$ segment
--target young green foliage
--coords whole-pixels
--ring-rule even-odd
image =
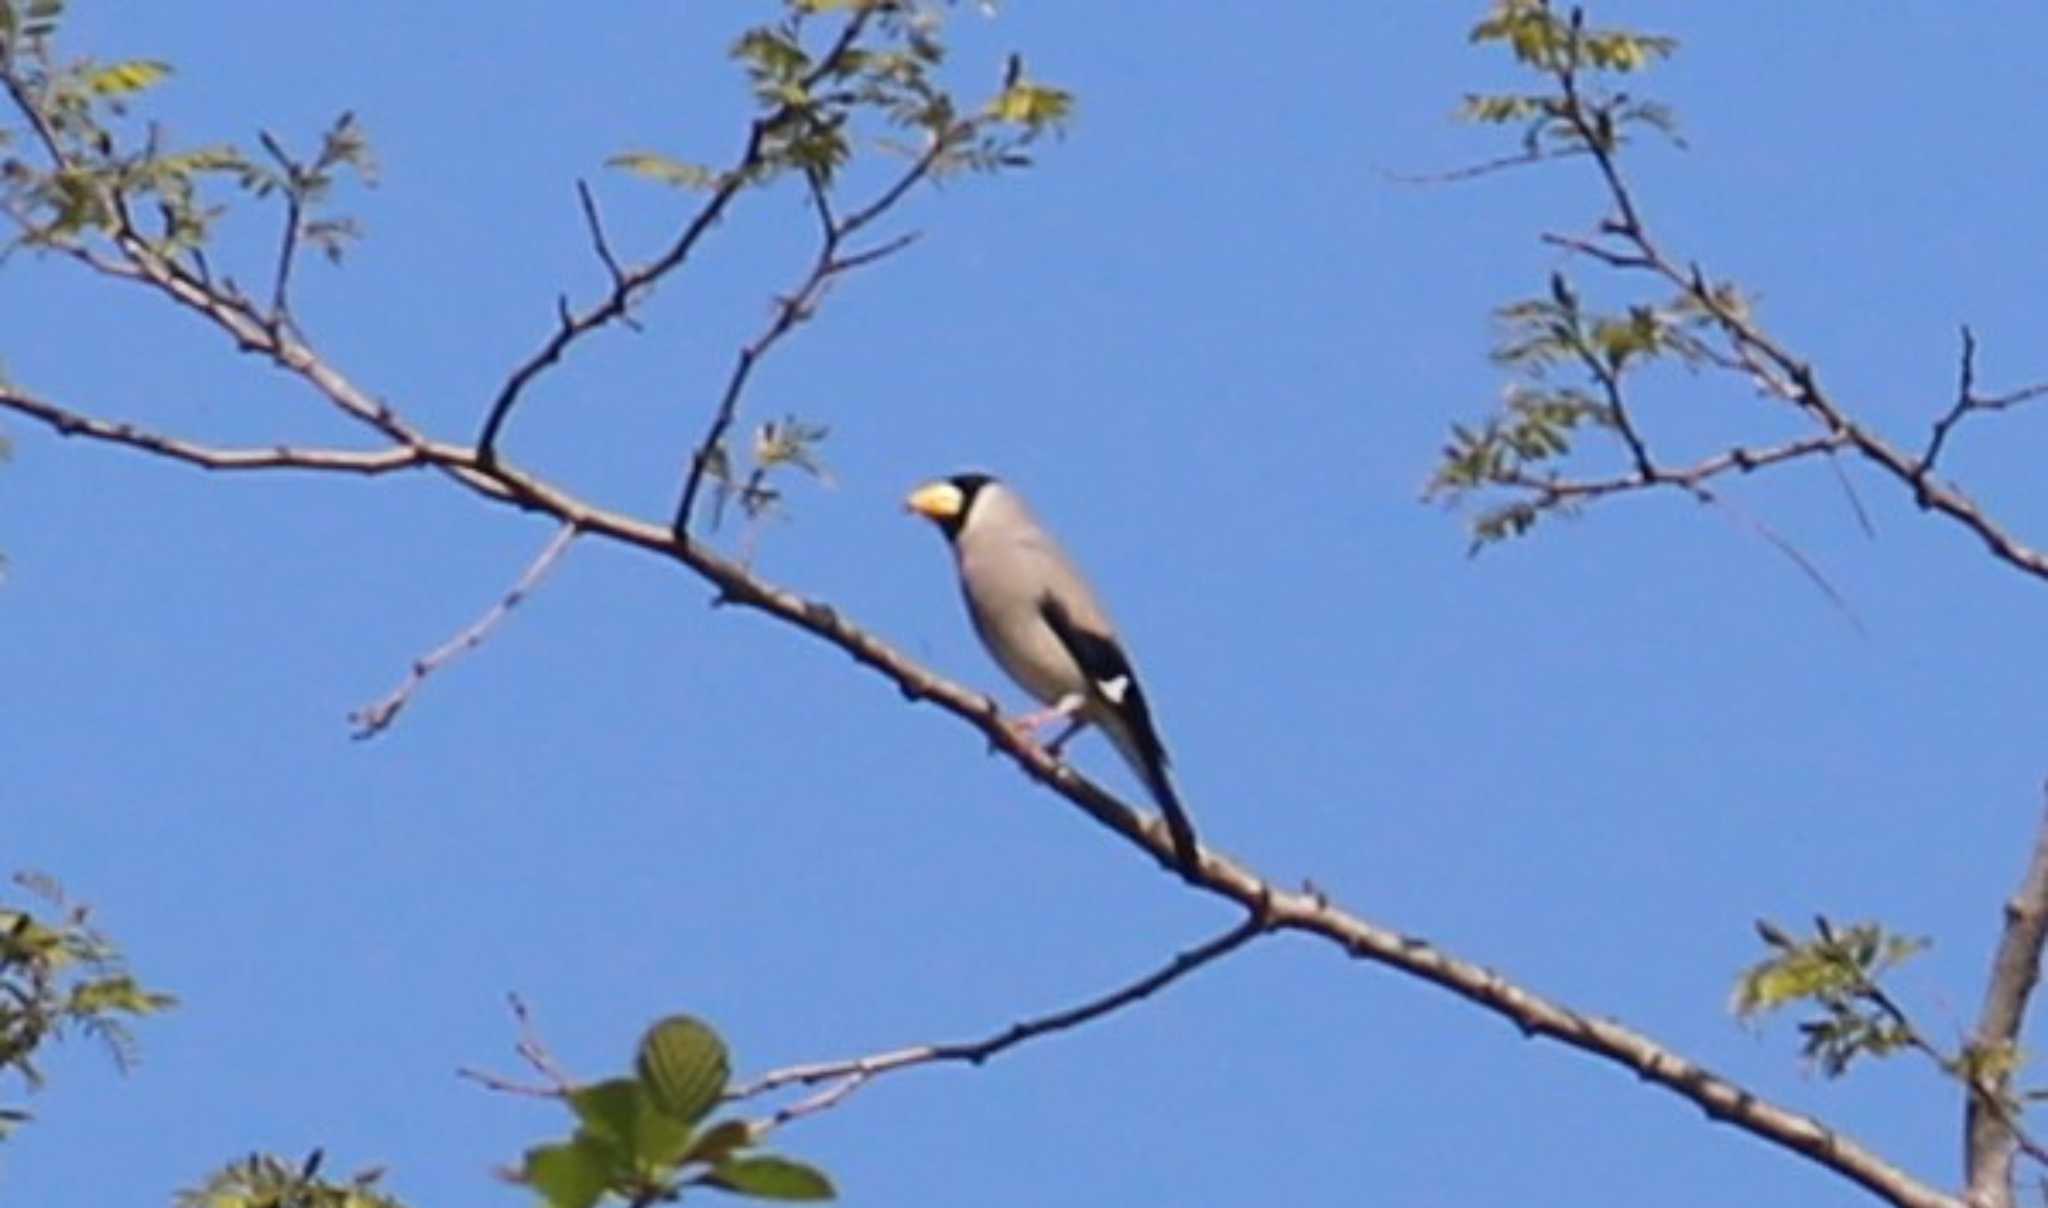
[[[828,1178],[808,1165],[775,1155],[753,1152],[758,1130],[743,1119],[704,1124],[724,1095],[731,1069],[726,1046],[714,1030],[692,1017],[676,1015],[657,1022],[645,1035],[636,1052],[634,1074],[577,1088],[564,1095],[579,1124],[567,1140],[533,1146],[513,1178],[534,1188],[550,1208],[590,1208],[611,1195],[632,1205],[680,1200],[689,1187],[710,1187],[756,1198],[792,1201],[826,1200],[835,1194]]]
[[[90,924],[88,907],[67,901],[61,889],[48,877],[20,872],[13,883],[46,906],[42,915],[0,905],[0,1073],[12,1071],[33,1091],[44,1081],[34,1057],[45,1041],[60,1039],[72,1028],[103,1043],[119,1069],[127,1070],[136,1059],[136,1045],[127,1021],[167,1009],[177,1002],[171,995],[145,988],[127,969],[116,945]],[[20,1109],[0,1108],[0,1135],[29,1117]]]
[[[1771,954],[1741,974],[1731,998],[1731,1009],[1744,1021],[1799,1003],[1818,1009],[1798,1025],[1803,1038],[1802,1055],[1828,1077],[1840,1077],[1858,1056],[1885,1057],[1906,1048],[1929,1050],[1904,1014],[1880,985],[1881,976],[1929,947],[1929,939],[1891,934],[1881,924],[1865,921],[1842,930],[1821,916],[1811,938],[1797,938],[1761,919],[1756,926]]]
[[[277,193],[285,199],[290,228],[285,255],[303,241],[337,262],[345,244],[360,234],[353,218],[319,212],[344,168],[369,182],[375,171],[359,126],[346,113],[324,134],[321,148],[307,161],[294,160],[268,133],[259,138],[274,167],[227,143],[171,148],[163,130],[153,123],[138,131],[126,120],[133,100],[170,77],[172,65],[153,59],[61,61],[53,46],[61,5],[45,0],[0,0],[0,76],[16,119],[0,126],[0,204],[14,230],[0,256],[19,247],[81,249],[94,241],[142,240],[160,255],[188,265],[196,279],[211,280],[202,254],[226,205],[208,197],[210,182],[265,198]]]
[[[1502,406],[1477,426],[1454,422],[1441,462],[1425,490],[1425,498],[1458,502],[1476,492],[1501,487],[1536,493],[1534,498],[1518,499],[1481,510],[1472,523],[1474,553],[1495,541],[1522,535],[1548,512],[1570,513],[1575,501],[1543,489],[1558,480],[1553,464],[1571,454],[1580,429],[1621,430],[1624,378],[1648,363],[1668,358],[1691,370],[1714,360],[1708,339],[1715,321],[1687,293],[1658,304],[1637,303],[1610,314],[1588,310],[1563,274],[1553,274],[1547,295],[1517,301],[1495,311],[1502,332],[1491,355],[1496,363],[1520,376],[1505,389]],[[1736,296],[1724,286],[1719,295],[1733,301]],[[1560,385],[1558,376],[1572,376],[1578,380]]]
[[[711,526],[718,527],[728,506],[736,504],[751,523],[780,509],[785,497],[770,475],[785,465],[827,480],[815,450],[827,429],[794,419],[758,427],[750,468],[728,440],[751,369],[785,334],[811,319],[838,277],[901,251],[915,236],[873,237],[877,221],[899,206],[915,185],[962,171],[995,172],[1029,165],[1028,147],[1046,134],[1061,132],[1074,111],[1071,93],[1027,76],[1021,57],[1008,56],[995,95],[979,105],[961,100],[947,81],[942,8],[913,0],[782,0],[780,18],[744,29],[728,51],[745,77],[756,107],[740,156],[722,169],[660,150],[638,148],[610,156],[607,165],[673,188],[707,195],[656,274],[680,264],[696,239],[743,189],[790,181],[801,185],[818,226],[820,249],[807,278],[777,297],[774,323],[744,350],[707,435],[692,453],[675,525],[679,533],[694,523],[702,486],[712,491]],[[644,282],[612,265],[627,303]],[[486,424],[484,444],[492,443],[503,412],[497,409]]]
[[[297,223],[294,235],[320,249],[331,263],[340,263],[346,244],[362,237],[360,226],[353,217],[322,213],[344,170],[365,186],[375,186],[378,168],[366,137],[353,113],[344,111],[322,135],[320,148],[311,159],[302,161],[292,156],[267,132],[259,135],[261,144],[277,166],[277,173],[254,171],[245,186],[259,199],[281,192],[287,201],[288,219]]]
[[[173,1201],[176,1208],[403,1208],[403,1204],[376,1188],[384,1172],[377,1168],[367,1169],[340,1183],[318,1178],[324,1154],[316,1148],[303,1163],[293,1164],[273,1155],[256,1154],[229,1164],[210,1175],[201,1186],[180,1191]]]
[[[607,164],[674,187],[695,190],[720,189],[733,180],[765,185],[794,170],[829,192],[863,147],[886,150],[916,161],[931,156],[930,174],[936,177],[957,170],[996,171],[1030,164],[1025,148],[1047,132],[1062,130],[1074,110],[1070,92],[1025,78],[1019,58],[1009,58],[1000,90],[980,108],[963,104],[939,76],[947,55],[940,37],[943,11],[906,0],[784,0],[782,18],[744,30],[729,52],[743,70],[760,110],[755,124],[758,135],[742,162],[727,173],[657,151],[635,150],[612,156]]]
[[[748,522],[758,522],[774,516],[782,507],[786,492],[773,481],[775,473],[788,466],[828,486],[834,481],[817,448],[830,434],[830,426],[806,422],[792,413],[780,421],[763,421],[755,430],[750,453],[751,467],[741,474],[725,441],[711,445],[704,458],[705,478],[712,488],[712,526],[715,530],[722,523],[726,507],[736,503]]]
[[[1690,368],[1719,361],[1711,342],[1718,321],[1688,293],[1660,302],[1640,301],[1606,314],[1586,310],[1562,274],[1554,274],[1547,296],[1512,303],[1496,313],[1504,332],[1493,353],[1496,362],[1516,374],[1499,408],[1479,423],[1454,424],[1439,467],[1425,490],[1425,498],[1461,502],[1473,494],[1503,487],[1514,497],[1482,508],[1471,522],[1472,551],[1527,532],[1546,513],[1571,513],[1585,497],[1561,489],[1559,464],[1576,450],[1576,436],[1588,429],[1609,433],[1628,451],[1638,473],[1645,473],[1646,455],[1625,411],[1623,378],[1648,362],[1670,357]],[[1467,95],[1458,115],[1477,124],[1521,126],[1522,156],[1488,168],[1567,155],[1596,154],[1604,164],[1621,148],[1631,127],[1646,126],[1672,134],[1669,110],[1606,85],[1607,78],[1638,72],[1676,52],[1676,39],[1632,30],[1588,28],[1579,8],[1562,15],[1546,0],[1497,0],[1469,36],[1475,44],[1500,45],[1543,83],[1536,90]],[[1581,380],[1560,387],[1547,379],[1561,371]],[[1616,252],[1609,265],[1625,267],[1628,256]]]

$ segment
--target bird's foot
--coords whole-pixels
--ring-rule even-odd
[[[1051,707],[1027,714],[1004,720],[1003,724],[1019,742],[1039,744],[1038,732],[1054,722],[1065,722],[1067,728],[1043,746],[1048,753],[1057,757],[1063,747],[1084,724],[1074,716],[1085,702],[1085,698],[1075,695],[1063,699]]]

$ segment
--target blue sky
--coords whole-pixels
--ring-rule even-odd
[[[1471,561],[1459,518],[1416,502],[1448,423],[1492,405],[1489,308],[1538,291],[1560,260],[1536,232],[1585,228],[1601,211],[1589,171],[1569,163],[1430,189],[1390,179],[1492,157],[1504,144],[1449,119],[1460,95],[1513,79],[1495,54],[1465,45],[1478,5],[1333,6],[1291,14],[1022,0],[951,21],[962,90],[978,92],[1011,47],[1080,96],[1080,116],[1032,173],[920,192],[895,226],[926,233],[915,249],[851,281],[758,375],[747,412],[829,422],[833,489],[798,486],[756,563],[947,673],[1016,699],[970,636],[941,543],[897,507],[921,478],[975,464],[1014,478],[1096,579],[1127,632],[1203,837],[1283,884],[1310,878],[1362,914],[1653,1035],[1764,1094],[1825,1117],[1929,1180],[1953,1182],[1962,1112],[1954,1090],[1905,1059],[1834,1084],[1802,1072],[1790,1020],[1744,1031],[1725,1011],[1732,977],[1757,955],[1751,919],[1878,918],[1936,941],[1899,989],[1944,1042],[1973,1022],[2001,898],[2016,880],[2042,803],[2035,585],[1852,465],[1874,541],[1818,465],[1732,484],[1732,510],[1628,499]],[[83,1044],[56,1053],[35,1122],[0,1151],[0,1182],[19,1203],[150,1203],[245,1151],[327,1149],[335,1171],[376,1163],[413,1206],[519,1202],[486,1172],[562,1126],[555,1110],[458,1082],[458,1065],[516,1070],[504,994],[523,994],[563,1063],[591,1077],[619,1068],[648,1020],[687,1009],[724,1029],[744,1071],[988,1033],[1127,981],[1234,921],[985,753],[978,737],[789,629],[723,610],[672,564],[586,541],[484,650],[434,679],[387,736],[354,744],[343,719],[498,596],[548,538],[548,526],[428,481],[210,476],[0,420],[15,456],[1,471],[0,812],[7,864],[56,874],[184,1007],[142,1029],[144,1064],[124,1079]],[[987,1065],[893,1074],[776,1142],[832,1171],[848,1204],[1536,1202],[1853,1203],[1855,1190],[1626,1077],[1321,945],[1268,938],[1141,1006]],[[343,270],[304,267],[300,318],[335,363],[440,436],[469,434],[502,375],[545,334],[555,293],[599,287],[571,184],[590,176],[627,256],[644,256],[677,221],[677,198],[600,166],[629,147],[718,161],[735,146],[742,95],[721,51],[756,6],[620,2],[595,19],[552,5],[359,4],[325,19],[252,3],[133,7],[75,0],[70,46],[178,65],[150,107],[180,140],[311,138],[342,108],[358,113],[383,161],[380,187],[348,199],[370,233]],[[2039,355],[2043,163],[2024,149],[2048,18],[2033,5],[1893,6],[1877,21],[1831,6],[1641,4],[1624,15],[1685,42],[1647,88],[1677,107],[1691,149],[1646,148],[1629,166],[1670,249],[1754,288],[1764,317],[1858,413],[1912,446],[1953,392],[1957,324],[1975,325],[1987,389],[2048,375]],[[810,220],[793,193],[757,194],[645,311],[646,332],[590,340],[516,418],[507,454],[610,506],[662,516],[730,358],[809,255]],[[315,399],[160,302],[25,256],[0,273],[0,350],[10,377],[71,406],[228,442],[347,438]],[[2037,488],[2040,412],[1965,425],[1947,468],[2024,535],[2048,528]],[[1678,381],[1644,400],[1645,423],[1681,450],[1794,430],[1735,384]],[[1850,602],[1860,631],[1748,525],[1757,519],[1798,544]],[[226,230],[246,280],[260,275],[269,216]],[[1081,767],[1136,790],[1093,736],[1072,748]]]

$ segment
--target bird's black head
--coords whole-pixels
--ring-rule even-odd
[[[971,509],[978,494],[987,486],[996,480],[991,475],[979,472],[965,472],[951,476],[945,480],[960,491],[962,500],[961,510],[963,515]]]
[[[932,521],[949,540],[954,539],[969,516],[980,493],[996,480],[986,473],[967,472],[931,482],[912,493],[906,501],[906,507]]]

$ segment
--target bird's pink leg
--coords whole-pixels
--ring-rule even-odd
[[[1054,721],[1069,722],[1068,728],[1045,748],[1056,755],[1060,748],[1083,724],[1074,717],[1085,703],[1085,698],[1079,694],[1071,694],[1047,709],[1005,720],[1004,725],[1022,741],[1036,742],[1038,731]]]

